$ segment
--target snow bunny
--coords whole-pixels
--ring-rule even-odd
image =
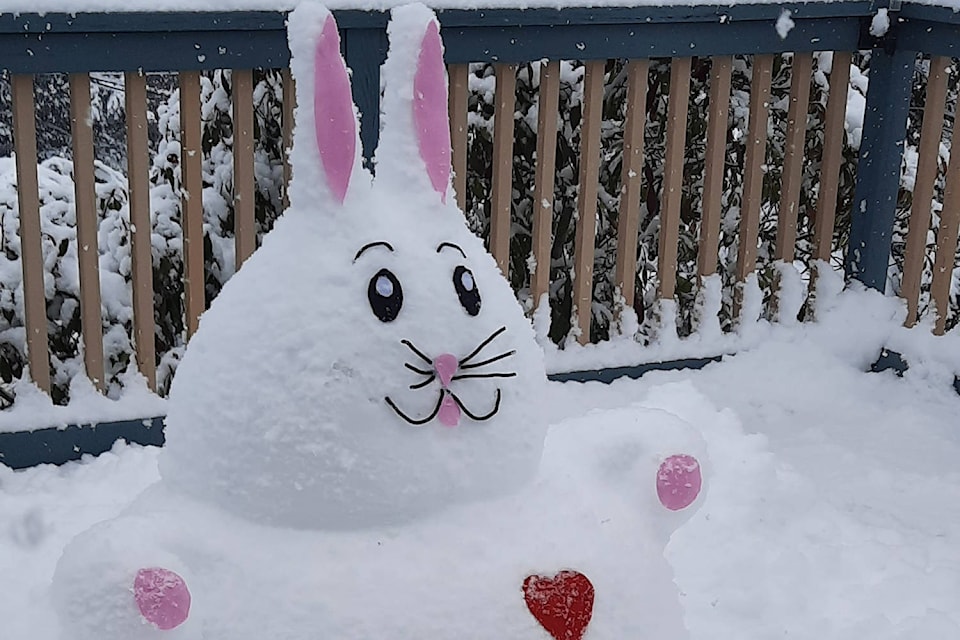
[[[506,280],[453,203],[442,43],[436,18],[424,5],[399,6],[390,17],[376,180],[362,167],[357,120],[335,20],[324,7],[307,1],[290,14],[289,37],[298,98],[289,209],[203,317],[171,387],[166,445],[159,458],[161,478],[119,517],[84,532],[67,546],[57,568],[51,592],[66,640],[307,640],[424,640],[685,638],[682,613],[663,550],[670,534],[701,502],[701,441],[689,425],[654,402],[628,409],[613,427],[588,415],[547,429],[542,405],[546,383],[541,350]]]

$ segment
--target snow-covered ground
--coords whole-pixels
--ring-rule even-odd
[[[770,330],[754,347],[700,371],[658,372],[612,384],[552,384],[550,403],[553,421],[590,412],[599,423],[610,409],[626,407],[664,383],[686,383],[707,396],[718,408],[730,408],[741,422],[704,426],[711,458],[708,499],[695,517],[675,534],[666,554],[674,565],[689,628],[695,640],[747,640],[777,638],[874,640],[960,637],[960,465],[960,399],[951,388],[954,358],[960,358],[960,335],[928,341],[924,330],[900,331],[897,303],[872,295],[847,292],[820,324]],[[0,637],[4,640],[53,640],[57,634],[45,591],[62,547],[77,532],[116,513],[157,476],[156,450],[118,445],[112,453],[60,468],[38,468],[16,473],[0,466]],[[914,364],[904,378],[862,371],[881,341],[906,351]]]

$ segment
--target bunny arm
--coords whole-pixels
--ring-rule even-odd
[[[623,510],[643,513],[651,529],[665,544],[671,534],[695,513],[704,500],[708,467],[705,443],[700,435],[688,422],[665,410],[636,405],[626,408],[594,412],[553,425],[548,437],[543,465],[546,472],[564,474],[585,486],[603,488],[596,497],[599,513],[615,514]]]
[[[199,616],[195,608],[191,610],[189,585],[191,572],[184,560],[158,539],[158,518],[130,515],[100,524],[78,536],[66,547],[57,567],[52,586],[53,601],[60,619],[63,638],[74,640],[193,640],[201,638]]]

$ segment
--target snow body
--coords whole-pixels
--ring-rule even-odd
[[[317,528],[352,527],[394,523],[427,514],[451,504],[503,494],[528,481],[536,471],[546,427],[540,405],[545,377],[541,352],[513,294],[478,237],[468,231],[447,183],[442,194],[433,189],[424,170],[412,121],[413,75],[429,10],[404,11],[390,23],[391,56],[385,66],[384,122],[375,182],[361,165],[358,132],[350,96],[314,90],[315,73],[326,83],[344,66],[335,42],[327,42],[335,59],[314,58],[314,42],[336,37],[335,27],[327,33],[326,9],[307,3],[289,20],[293,65],[299,93],[291,205],[237,278],[229,282],[203,320],[174,381],[167,421],[169,443],[159,463],[163,478],[178,490],[272,524]],[[388,402],[416,421],[433,413],[442,394],[439,378],[417,389],[442,353],[465,361],[459,375],[477,376],[452,381],[449,388],[463,404],[461,425],[449,430],[433,420],[422,426],[408,425]],[[396,318],[384,323],[372,310],[369,295],[384,268],[394,275],[403,300]],[[481,300],[476,316],[466,311],[453,282],[467,268]],[[322,118],[349,117],[349,122],[334,122],[336,136],[351,124],[354,131],[323,146],[314,140],[317,114]],[[350,176],[342,204],[336,192],[344,183],[328,179],[332,173]],[[483,417],[497,407],[494,418],[471,421],[464,412]]]
[[[53,594],[65,640],[252,639],[547,638],[522,591],[526,578],[576,570],[590,579],[596,594],[585,638],[595,640],[646,636],[676,640],[686,637],[676,591],[663,551],[671,531],[696,508],[665,509],[661,464],[676,453],[704,457],[695,431],[663,407],[636,407],[611,423],[586,419],[556,426],[546,442],[544,359],[529,322],[481,241],[468,231],[450,190],[445,78],[436,20],[422,4],[396,9],[388,29],[390,52],[384,70],[383,125],[375,180],[361,167],[359,136],[335,24],[324,7],[306,2],[290,17],[290,41],[298,93],[290,208],[203,317],[170,390],[166,445],[159,459],[161,481],[141,495],[124,515],[81,534],[66,549],[55,574]],[[175,571],[192,594],[189,614],[165,631],[146,619],[140,593],[130,594],[141,569]]]
[[[662,451],[697,443],[688,424],[661,408],[637,405],[612,411],[596,412],[555,425],[548,436],[539,477],[520,491],[499,499],[455,507],[402,525],[338,531],[303,531],[257,524],[181,495],[161,483],[148,490],[123,517],[101,524],[72,541],[59,567],[55,601],[72,622],[70,638],[148,640],[164,638],[218,640],[293,639],[328,637],[350,640],[435,638],[439,640],[549,639],[526,607],[520,585],[526,577],[575,570],[589,577],[597,593],[585,639],[593,640],[645,637],[672,640],[687,638],[671,569],[662,555],[669,533],[693,511],[668,512],[658,504],[652,476]],[[159,564],[182,575],[194,595],[188,621],[172,631],[157,631],[138,616],[129,589],[136,568]],[[702,403],[690,386],[688,401]]]

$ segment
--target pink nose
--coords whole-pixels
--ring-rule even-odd
[[[434,368],[443,388],[447,388],[453,377],[458,370],[459,364],[457,357],[451,354],[446,353],[438,356],[433,360]]]

